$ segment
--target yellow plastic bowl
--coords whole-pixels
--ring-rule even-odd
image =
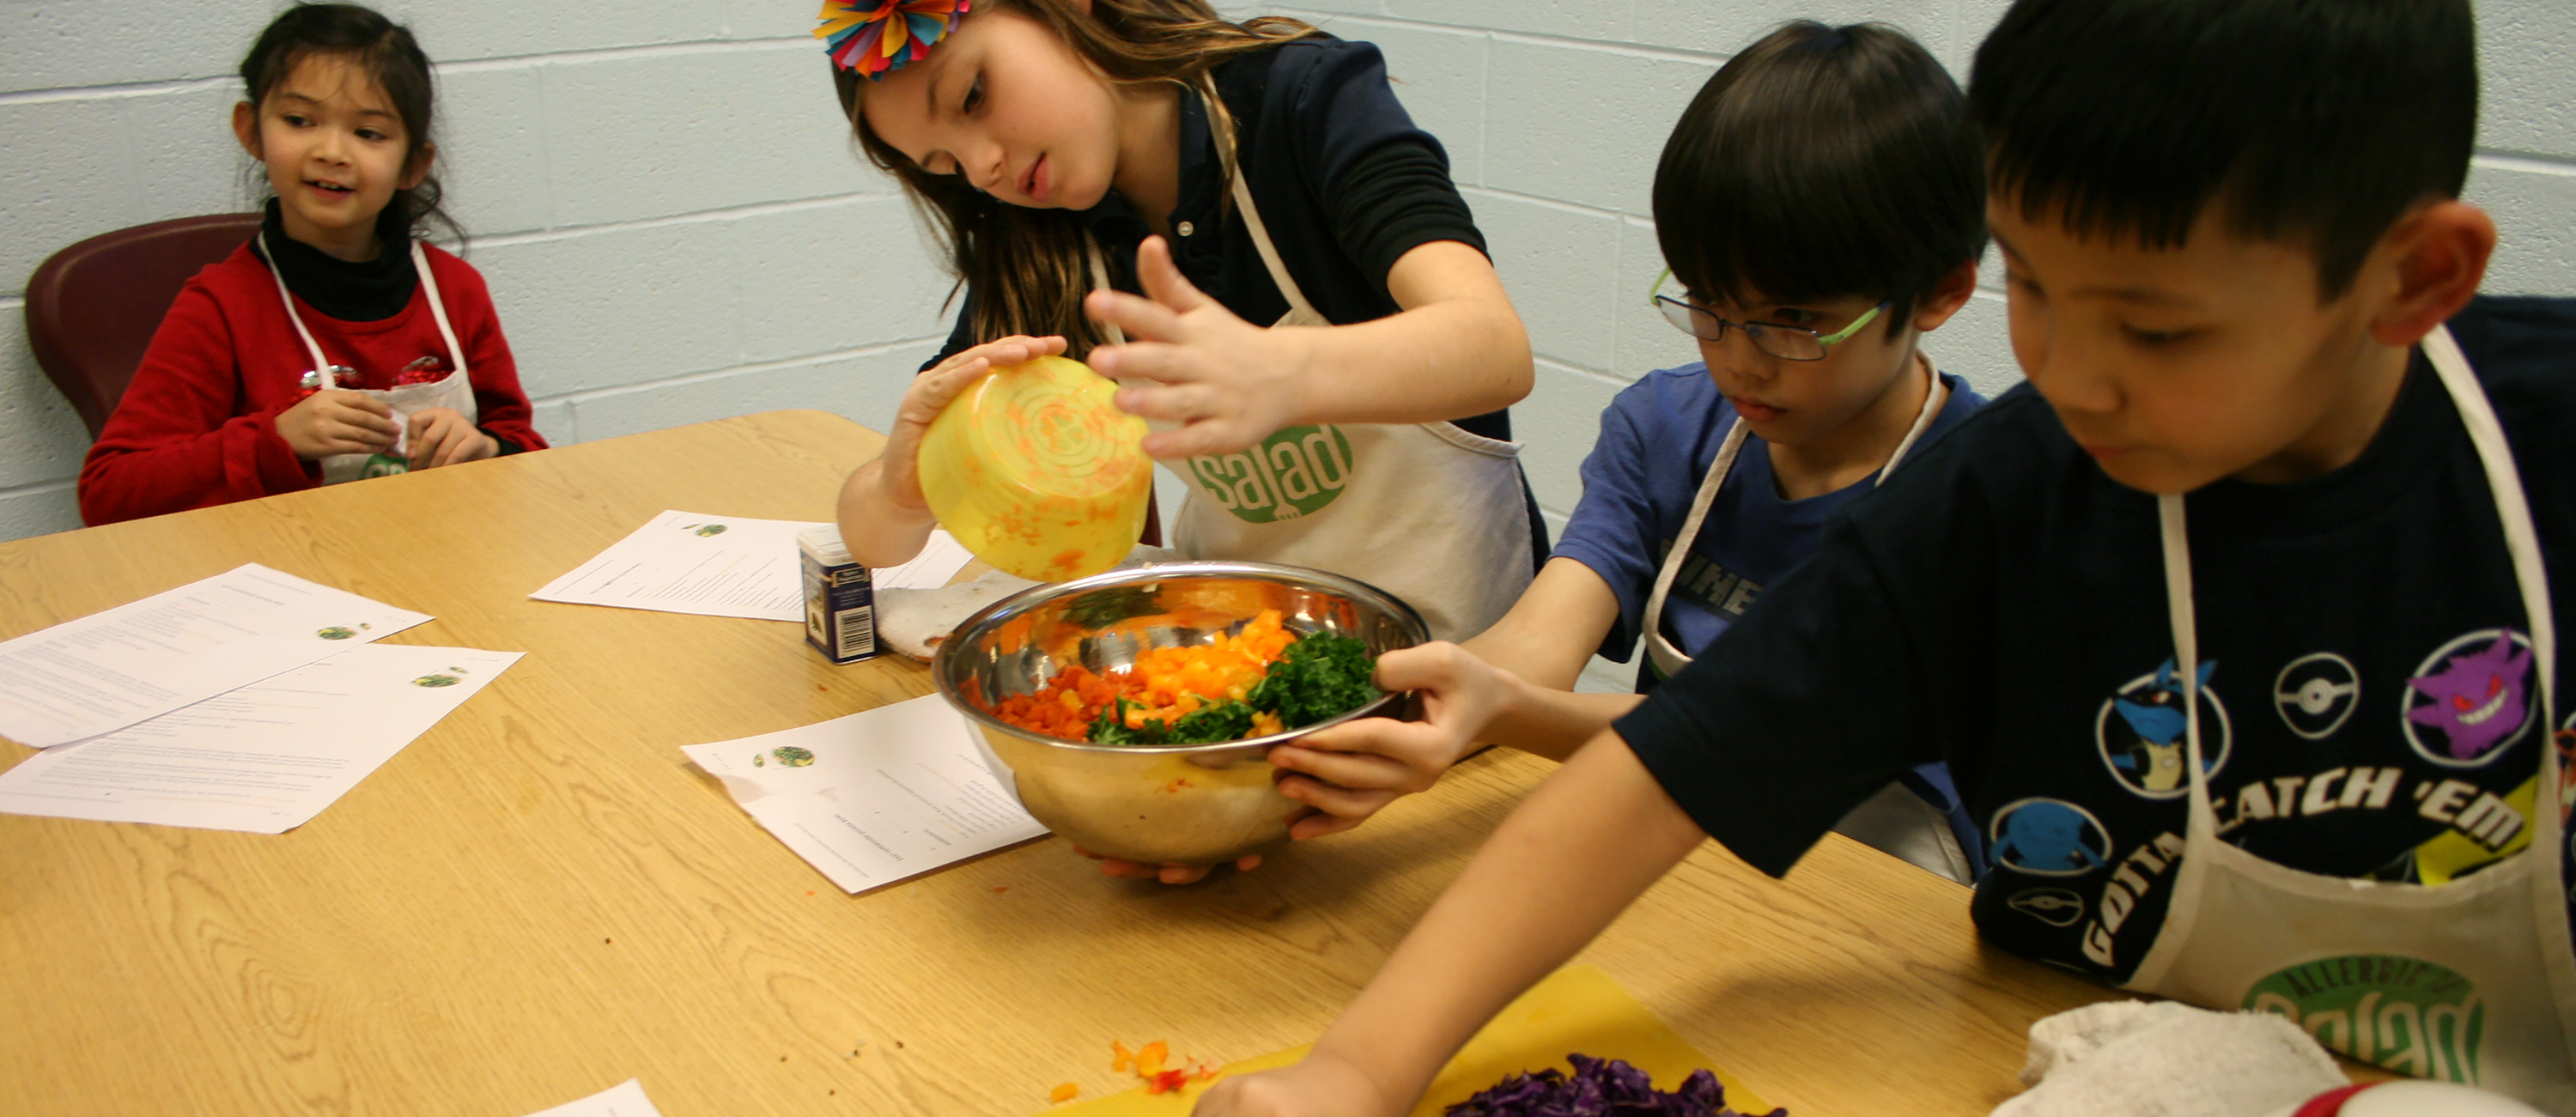
[[[1140,539],[1152,486],[1152,462],[1141,449],[1145,422],[1115,409],[1109,401],[1117,386],[1079,362],[1059,357],[1043,357],[1000,369],[978,381],[932,421],[919,452],[919,474],[925,499],[942,525],[979,558],[999,569],[1032,580],[1057,582],[1107,570],[1131,551]]]

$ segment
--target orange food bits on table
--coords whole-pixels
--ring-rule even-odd
[[[1072,1100],[1079,1095],[1079,1087],[1077,1083],[1071,1082],[1066,1082],[1055,1087],[1050,1091],[1049,1098],[1052,1103],[1061,1103]]]

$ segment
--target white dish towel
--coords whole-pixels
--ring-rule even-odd
[[[2032,1024],[2028,1059],[2020,1077],[2033,1088],[1998,1107],[1992,1117],[2260,1117],[2349,1083],[2333,1058],[2288,1020],[2269,1014],[2214,1012],[2171,1002],[2122,1001],[2097,1004],[2049,1016]]]

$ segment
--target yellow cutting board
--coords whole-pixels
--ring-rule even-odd
[[[1411,1117],[1438,1117],[1447,1106],[1461,1102],[1511,1075],[1552,1067],[1569,1072],[1568,1053],[1622,1060],[1649,1073],[1658,1089],[1673,1090],[1692,1070],[1708,1067],[1723,1084],[1728,1107],[1748,1114],[1766,1114],[1770,1108],[1689,1044],[1596,967],[1581,965],[1561,969],[1514,1001],[1470,1041],[1442,1070]],[[1184,1117],[1209,1083],[1194,1083],[1157,1097],[1139,1087],[1121,1094],[1042,1110],[1043,1117]],[[1219,1071],[1220,1078],[1294,1064],[1306,1054],[1310,1044],[1231,1064]]]

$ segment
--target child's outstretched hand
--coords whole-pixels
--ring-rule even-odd
[[[1319,1050],[1291,1066],[1221,1079],[1208,1088],[1193,1108],[1193,1117],[1374,1117],[1403,1111],[1364,1069]]]
[[[1063,337],[1011,336],[965,349],[916,377],[902,399],[875,477],[881,496],[890,506],[912,512],[926,511],[926,500],[918,483],[918,451],[929,424],[970,385],[994,369],[1019,364],[1038,357],[1060,355],[1067,347]]]
[[[1172,261],[1166,241],[1149,236],[1137,251],[1137,272],[1148,299],[1110,290],[1095,290],[1086,298],[1085,308],[1094,318],[1120,326],[1132,342],[1095,348],[1087,358],[1094,370],[1111,379],[1160,381],[1160,386],[1126,386],[1115,397],[1117,407],[1147,419],[1179,423],[1181,429],[1155,432],[1143,442],[1147,452],[1160,460],[1234,452],[1250,446],[1303,415],[1308,330],[1266,329],[1247,322],[1187,282]]]
[[[1279,784],[1281,793],[1314,809],[1291,826],[1291,839],[1308,839],[1351,829],[1402,795],[1430,789],[1447,770],[1476,749],[1480,735],[1509,705],[1520,679],[1450,642],[1436,642],[1383,654],[1378,660],[1374,682],[1386,692],[1417,691],[1424,701],[1424,719],[1417,723],[1369,717],[1324,729],[1269,751],[1271,764],[1288,774]]]
[[[277,415],[276,429],[300,460],[313,461],[340,454],[385,452],[394,445],[402,429],[393,421],[391,408],[381,400],[353,391],[332,389],[317,392]]]
[[[498,454],[499,446],[496,440],[480,431],[459,412],[448,408],[428,408],[409,415],[409,469],[417,471],[463,462],[486,459]]]

